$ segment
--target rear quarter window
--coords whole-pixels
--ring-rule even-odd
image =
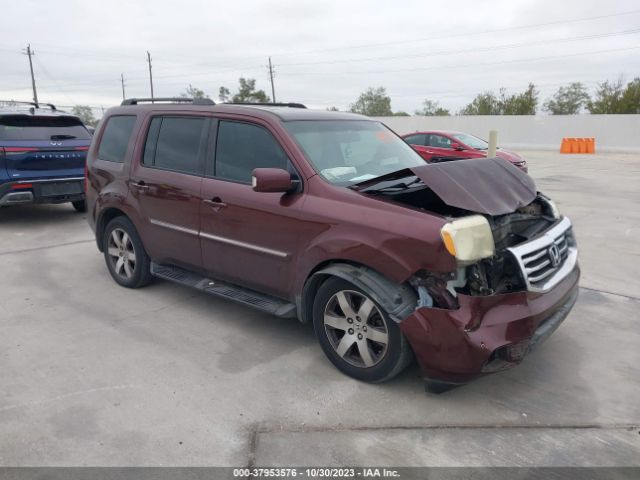
[[[405,137],[404,138],[405,141],[410,144],[423,146],[426,144],[425,139],[425,135],[423,134],[416,134]]]
[[[100,143],[98,151],[98,159],[119,163],[123,163],[136,119],[135,115],[121,115],[110,117],[107,122]]]

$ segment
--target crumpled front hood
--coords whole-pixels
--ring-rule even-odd
[[[478,213],[482,213],[490,215],[501,215],[511,213],[520,207],[527,205],[535,199],[537,192],[535,184],[532,178],[507,161],[499,158],[482,158],[476,159],[427,164],[409,169],[426,185],[448,205]]]

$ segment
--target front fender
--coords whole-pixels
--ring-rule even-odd
[[[400,284],[394,282],[372,269],[362,265],[355,265],[344,263],[335,263],[316,271],[305,284],[302,297],[298,303],[299,314],[298,316],[303,323],[309,322],[312,318],[312,308],[316,290],[327,277],[336,277],[346,280],[369,294],[373,300],[383,308],[392,320],[398,323],[408,316],[415,310],[417,303],[417,295],[415,290],[406,283]]]

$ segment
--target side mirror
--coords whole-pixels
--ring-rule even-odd
[[[294,184],[291,178],[291,174],[287,171],[283,169],[273,168],[255,168],[252,173],[252,187],[255,192],[279,192],[284,193],[294,189]]]
[[[463,148],[459,143],[453,142],[450,144],[450,148],[454,149],[455,150],[460,151],[464,150],[464,146]]]

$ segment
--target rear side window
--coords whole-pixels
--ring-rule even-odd
[[[0,117],[0,140],[62,140],[73,139],[90,140],[91,136],[80,120],[76,117],[68,116],[60,116],[42,117],[27,115],[6,115]]]
[[[228,121],[219,121],[215,161],[215,176],[221,178],[250,184],[253,168],[275,168],[288,169],[288,157],[274,137],[266,129],[252,124]]]
[[[200,152],[205,123],[205,118],[199,117],[175,117],[166,116],[154,118],[151,123],[145,146],[143,161],[144,165],[190,174],[199,174],[203,171]]]
[[[114,116],[109,118],[102,137],[98,152],[98,159],[120,163],[124,162],[125,157],[130,138],[136,121],[136,117],[132,115],[124,115],[120,116]]]

